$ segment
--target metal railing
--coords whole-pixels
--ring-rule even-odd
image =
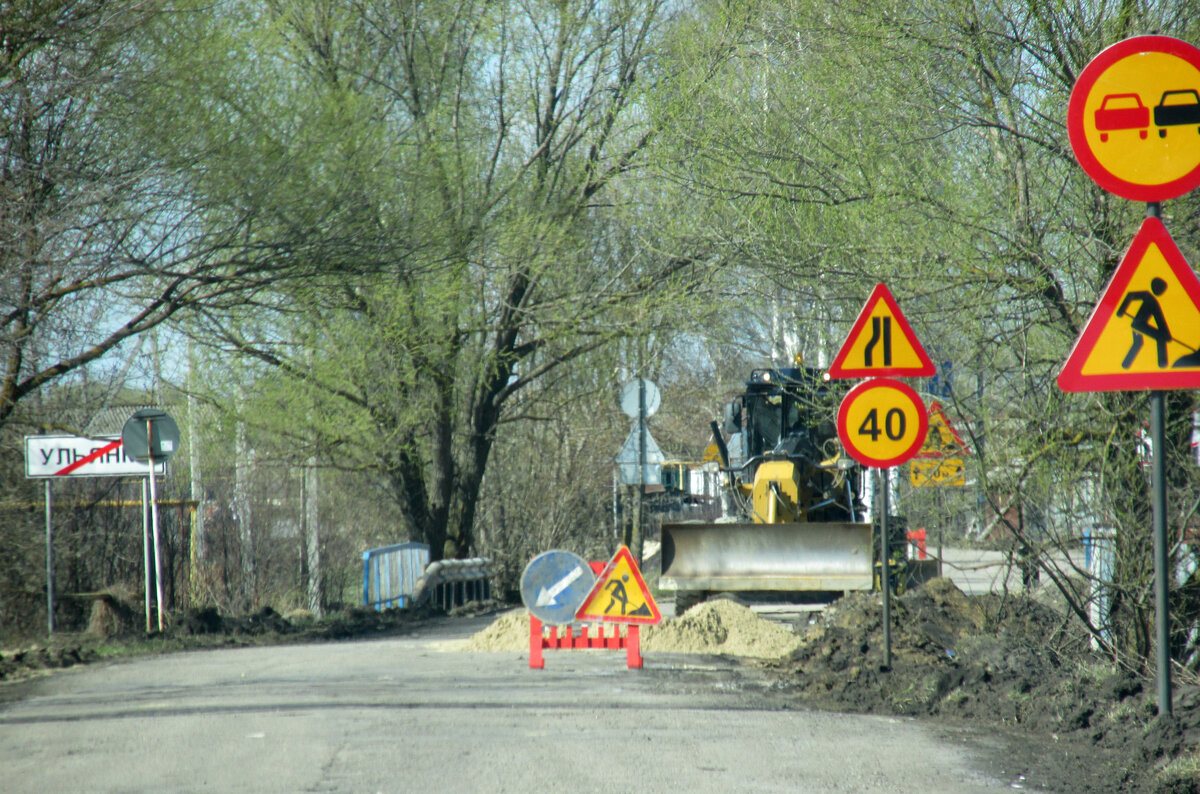
[[[438,561],[430,564],[418,582],[413,594],[413,604],[419,604],[428,599],[433,606],[447,610],[474,601],[487,600],[490,596],[492,569],[490,558],[471,558]]]
[[[404,543],[363,551],[363,605],[380,610],[386,607],[407,607],[411,605],[413,593],[429,561],[429,545],[421,543]]]
[[[406,608],[428,602],[435,607],[446,610],[474,601],[487,600],[491,595],[491,579],[494,573],[490,558],[478,558],[443,560],[429,563],[429,546],[421,543],[405,543],[363,551],[363,605],[373,607],[378,610],[388,607]]]

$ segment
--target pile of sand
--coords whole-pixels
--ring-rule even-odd
[[[530,626],[528,610],[521,608],[503,613],[489,626],[473,635],[460,646],[453,649],[470,652],[489,652],[528,651]]]
[[[718,654],[764,658],[776,658],[792,652],[801,644],[803,639],[782,626],[760,617],[747,607],[725,598],[699,604],[686,611],[683,615],[643,630],[641,644],[643,652]]]
[[[748,608],[728,600],[717,600],[698,604],[679,617],[665,620],[659,625],[642,627],[640,644],[643,653],[674,653],[719,654],[776,659],[795,650],[802,640],[786,628],[759,617]],[[529,614],[524,608],[503,613],[489,626],[460,644],[446,645],[445,650],[476,652],[527,652],[529,647]],[[605,634],[611,634],[613,628],[605,626]]]

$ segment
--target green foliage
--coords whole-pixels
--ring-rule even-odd
[[[19,363],[0,397],[0,417],[72,368],[110,358],[125,338],[195,308],[175,329],[203,345],[190,387],[209,408],[200,467],[222,510],[214,538],[228,572],[253,553],[271,586],[287,590],[302,544],[277,528],[295,524],[301,465],[321,466],[322,546],[341,560],[333,590],[352,589],[355,546],[423,538],[438,555],[496,555],[510,580],[533,550],[550,543],[597,555],[611,539],[611,458],[628,429],[613,402],[621,381],[638,374],[656,378],[667,398],[653,428],[665,449],[692,458],[708,443],[708,419],[755,365],[829,362],[874,283],[886,281],[934,360],[954,362],[953,391],[940,399],[973,451],[963,492],[903,491],[910,523],[978,537],[1001,534],[1021,553],[1074,540],[1085,525],[1115,526],[1120,550],[1116,652],[1143,658],[1149,649],[1144,394],[1063,395],[1053,378],[1142,217],[1142,208],[1103,193],[1076,166],[1064,132],[1066,100],[1079,70],[1108,43],[1151,29],[1195,41],[1200,26],[1188,2],[1094,4],[1082,9],[1051,2],[737,0],[729,3],[560,2],[237,0],[215,4],[185,0],[165,8],[85,1],[6,8],[0,79],[8,91],[4,162],[15,163],[19,98],[43,92],[64,123],[58,183],[0,180],[0,222],[26,244],[0,248],[8,295],[41,294],[4,316],[38,318],[60,312],[37,332],[6,327],[6,361]],[[1192,544],[1198,475],[1187,454],[1194,395],[1181,392],[1170,400],[1171,537]],[[1200,257],[1200,200],[1184,196],[1165,207],[1167,225],[1187,257]],[[1200,665],[1190,630],[1200,613],[1194,572],[1179,575],[1176,656]],[[83,322],[106,307],[147,304],[151,312],[111,336]],[[246,545],[230,508],[240,487],[251,493],[260,534]],[[239,435],[253,451],[252,482],[238,481]],[[3,566],[32,582],[34,548]],[[49,195],[32,225],[12,209]],[[1175,558],[1187,572],[1194,552],[1180,543]],[[55,37],[33,35],[54,21]]]

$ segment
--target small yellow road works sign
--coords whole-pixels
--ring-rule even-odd
[[[628,548],[623,544],[598,577],[595,584],[576,613],[575,619],[582,622],[591,621],[638,624],[656,624],[662,621],[661,613],[642,576],[639,569]]]

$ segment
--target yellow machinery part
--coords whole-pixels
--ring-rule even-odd
[[[755,473],[753,486],[751,492],[754,523],[786,523],[804,520],[803,512],[796,507],[800,504],[799,495],[799,487],[796,481],[796,466],[789,460],[774,460],[760,463]]]

